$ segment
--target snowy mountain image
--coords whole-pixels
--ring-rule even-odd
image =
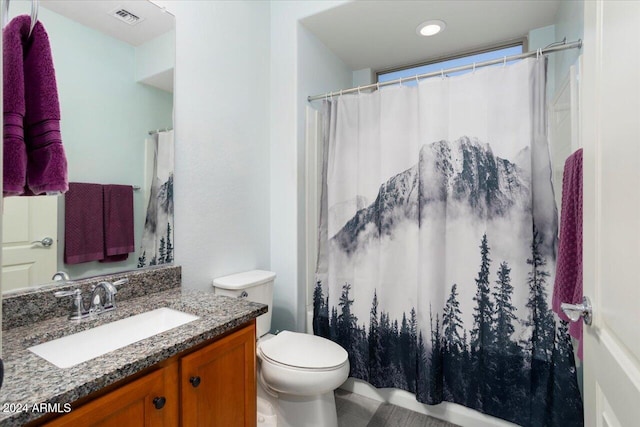
[[[461,203],[472,211],[479,219],[491,219],[504,216],[513,206],[523,212],[530,209],[531,196],[529,179],[517,165],[507,160],[494,156],[488,144],[483,144],[476,138],[463,137],[450,144],[446,141],[440,141],[421,147],[417,164],[409,169],[396,175],[380,186],[376,200],[366,208],[358,211],[333,238],[348,255],[355,250],[357,243],[368,239],[359,235],[366,230],[375,237],[391,233],[398,222],[405,219],[413,220],[419,223],[428,211],[430,205],[446,203],[451,211],[447,215],[456,215]],[[375,227],[367,226],[375,223]]]

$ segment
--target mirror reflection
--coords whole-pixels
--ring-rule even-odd
[[[2,291],[8,291],[50,282],[57,271],[65,271],[73,279],[111,273],[171,262],[173,258],[173,131],[173,80],[175,56],[175,30],[174,17],[149,1],[65,1],[41,0],[37,16],[48,34],[55,68],[61,116],[61,133],[68,164],[68,179],[70,183],[82,183],[131,186],[134,248],[125,259],[101,260],[94,259],[76,263],[65,262],[65,229],[65,200],[68,196],[8,197],[4,199]],[[11,0],[9,18],[31,13],[31,2]],[[116,213],[127,208],[128,201],[112,196],[109,206],[105,195],[105,205]],[[73,229],[80,235],[79,242],[84,245],[89,238],[87,230]],[[80,212],[79,217],[99,215]],[[113,236],[106,235],[104,241],[113,240]],[[148,209],[151,214],[145,224]],[[109,222],[105,215],[105,228]]]

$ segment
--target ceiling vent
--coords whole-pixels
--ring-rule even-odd
[[[136,25],[145,19],[140,17],[122,8],[118,8],[108,13],[112,16],[129,25]]]

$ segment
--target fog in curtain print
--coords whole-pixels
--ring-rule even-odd
[[[349,353],[352,376],[363,379],[378,387],[396,387],[415,393],[418,400],[432,405],[447,400],[523,425],[582,426],[582,405],[567,327],[549,310],[555,260],[557,221],[545,131],[544,102],[544,61],[526,60],[514,65],[449,79],[429,79],[415,88],[398,87],[372,94],[344,97],[326,107],[326,185],[323,200],[328,240],[319,242],[321,255],[314,298],[314,332],[340,343]]]

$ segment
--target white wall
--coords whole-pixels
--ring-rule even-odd
[[[213,277],[256,268],[270,269],[269,225],[270,221],[269,146],[270,7],[267,1],[182,1],[154,1],[176,16],[175,146],[176,159],[175,200],[175,247],[176,263],[182,265],[183,286],[188,289],[210,289]]]
[[[376,82],[377,80],[376,72],[369,68],[362,69],[353,71],[352,77],[352,81],[353,87],[363,86],[371,84]]]
[[[546,27],[540,28],[530,31],[528,37],[529,47],[529,51],[534,51],[538,48],[543,48],[553,42],[560,41],[566,37],[568,43],[583,38],[583,26],[584,4],[583,0],[566,0],[561,2],[557,12],[554,24]],[[561,85],[563,81],[566,77],[570,66],[574,64],[581,53],[581,49],[571,49],[549,55],[547,82],[547,95],[549,100],[552,100],[556,90],[556,86]]]
[[[568,42],[584,38],[584,0],[575,1],[577,0],[565,1],[561,2],[556,16],[555,25],[555,33],[558,40],[566,37]],[[556,62],[554,71],[557,84],[560,84],[566,76],[570,66],[574,64],[581,53],[581,49],[572,49],[554,54]]]
[[[274,297],[273,329],[287,329],[303,331],[305,327],[305,277],[304,194],[304,110],[307,96],[351,86],[352,72],[299,23],[300,19],[344,3],[344,1],[321,1],[289,2],[273,1],[271,5],[271,169],[270,177],[271,197],[271,269],[277,273]]]
[[[136,80],[141,81],[151,78],[157,75],[174,69],[175,63],[175,29],[149,41],[135,48],[136,62]]]

